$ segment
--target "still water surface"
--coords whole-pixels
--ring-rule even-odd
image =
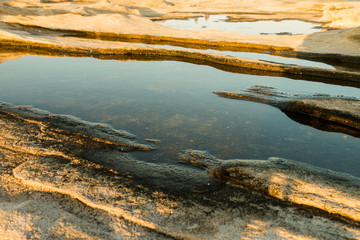
[[[156,22],[162,25],[177,29],[192,30],[210,29],[215,30],[219,30],[238,33],[241,34],[249,34],[254,35],[267,34],[271,35],[280,34],[284,34],[288,35],[293,34],[308,34],[321,31],[320,25],[308,22],[297,20],[289,20],[275,21],[271,20],[263,21],[241,22],[229,22],[227,15],[220,14],[218,15],[206,15],[201,17],[186,19],[172,19]]]
[[[277,63],[294,65],[301,66],[319,68],[332,69],[336,69],[333,66],[325,63],[314,61],[307,60],[296,58],[291,58],[272,55],[268,54],[260,53],[249,52],[227,51],[216,50],[210,49],[202,50],[191,48],[180,47],[176,46],[164,45],[147,45],[150,47],[154,46],[162,48],[172,49],[189,50],[201,52],[205,52],[212,53],[221,54],[233,57],[265,61]]]
[[[271,86],[290,93],[326,93],[337,95],[360,97],[359,89],[278,77],[258,76],[224,72],[210,67],[170,61],[153,62],[101,60],[89,58],[53,58],[28,56],[0,64],[0,101],[8,102],[18,105],[29,105],[58,114],[67,114],[76,116],[88,121],[108,123],[117,129],[126,130],[136,135],[141,143],[145,138],[158,139],[162,142],[155,151],[138,154],[138,158],[158,163],[177,164],[177,154],[181,151],[189,148],[207,151],[221,159],[264,159],[274,156],[305,162],[318,166],[355,175],[360,177],[360,139],[345,134],[325,132],[294,122],[279,110],[270,106],[257,103],[220,98],[211,91],[237,91],[255,85]]]

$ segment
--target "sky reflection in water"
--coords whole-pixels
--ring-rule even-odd
[[[0,63],[0,100],[18,105],[29,105],[58,114],[70,114],[88,121],[110,123],[114,128],[126,130],[137,135],[139,140],[153,138],[162,140],[156,151],[149,153],[143,153],[137,157],[150,161],[176,164],[178,152],[189,148],[206,150],[218,157],[224,159],[240,158],[245,159],[264,159],[274,156],[310,163],[314,165],[360,176],[360,165],[358,161],[360,156],[359,139],[344,134],[324,132],[292,121],[278,109],[263,104],[220,98],[211,91],[237,91],[253,85],[262,85],[275,87],[282,91],[293,93],[328,93],[334,95],[354,96],[360,98],[360,89],[276,77],[256,76],[223,72],[207,66],[192,65],[187,63],[166,61],[158,62],[133,62],[106,61],[87,58],[64,58],[24,57],[20,59]]]
[[[271,35],[280,34],[308,34],[322,31],[319,27],[321,25],[298,20],[288,20],[276,21],[270,20],[264,21],[242,22],[227,22],[228,16],[226,15],[221,14],[217,15],[209,15],[201,17],[196,18],[184,19],[171,19],[157,22],[162,25],[177,29],[192,30],[210,29],[215,30],[220,30],[229,32],[233,32],[241,34],[249,34],[254,35],[267,34]]]

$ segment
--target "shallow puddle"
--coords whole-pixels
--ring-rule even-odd
[[[76,116],[88,121],[107,123],[118,129],[123,129],[135,134],[142,143],[144,139],[158,139],[160,143],[153,152],[145,152],[137,154],[137,158],[160,163],[177,164],[177,155],[180,151],[190,148],[208,151],[219,158],[263,159],[274,156],[310,163],[314,165],[342,172],[346,172],[360,177],[360,139],[341,133],[324,132],[296,122],[277,109],[263,104],[220,98],[211,91],[226,91],[235,92],[253,85],[271,86],[290,93],[328,93],[334,95],[352,96],[360,98],[360,89],[277,77],[247,75],[224,72],[210,67],[170,61],[154,62],[137,62],[133,61],[123,62],[110,60],[106,61],[88,58],[64,58],[24,57],[0,64],[0,101],[8,102],[18,105],[29,105],[58,114],[67,114]]]
[[[206,15],[202,17],[193,18],[187,19],[172,19],[156,22],[162,25],[177,29],[192,30],[210,29],[215,30],[220,30],[229,32],[233,32],[241,34],[245,34],[258,35],[262,34],[269,35],[284,35],[305,34],[309,34],[321,31],[320,25],[303,21],[297,20],[289,20],[275,21],[271,20],[263,21],[243,22],[239,22],[227,21],[229,16],[220,14],[218,15]]]

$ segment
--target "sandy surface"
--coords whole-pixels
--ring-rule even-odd
[[[151,151],[151,146],[139,144],[131,134],[103,125],[88,123],[72,118],[52,115],[47,112],[1,104],[0,118],[0,230],[2,239],[360,239],[359,219],[343,214],[338,215],[324,208],[309,204],[310,208],[304,207],[297,200],[292,203],[256,192],[220,178],[216,180],[210,171],[187,166],[173,166],[152,164],[135,159],[131,151]],[[360,3],[355,1],[337,1],[327,0],[317,1],[273,0],[269,1],[195,0],[145,0],[141,1],[125,0],[28,0],[10,1],[0,1],[0,63],[27,55],[60,56],[83,56],[114,59],[147,57],[179,60],[211,65],[221,69],[228,67],[249,69],[275,75],[291,74],[303,77],[324,77],[341,81],[344,85],[357,86],[360,81],[360,73],[298,67],[253,60],[238,59],[220,54],[201,52],[195,48],[229,49],[291,56],[338,59],[357,65],[360,58]],[[233,20],[242,21],[295,19],[319,23],[331,30],[305,35],[245,35],[215,30],[180,30],[162,26],[157,21],[165,19],[194,17],[214,13],[227,13]],[[341,202],[348,188],[336,185],[338,191],[332,195]],[[349,177],[354,199],[358,200],[358,185]],[[318,182],[311,178],[308,183],[318,191],[322,189]],[[117,172],[101,165],[117,165]],[[286,190],[289,186],[279,181],[277,186]],[[296,189],[295,195],[303,195],[303,189]],[[171,46],[191,47],[195,49],[179,49]],[[258,176],[253,181],[268,181]],[[359,214],[357,205],[352,210]],[[234,169],[236,178],[240,169]]]

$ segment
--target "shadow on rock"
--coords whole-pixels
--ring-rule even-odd
[[[300,207],[284,200],[289,189],[293,189],[292,194],[303,193],[288,184],[296,180],[289,174],[285,185],[279,185],[280,190],[285,187],[284,199],[271,195],[234,183],[230,178],[241,179],[242,160],[233,160],[231,167],[227,162],[225,166],[210,155],[202,159],[203,165],[201,169],[186,166],[155,164],[134,159],[131,155],[133,151],[143,151],[151,148],[136,142],[131,134],[116,130],[106,125],[88,123],[75,118],[55,115],[27,107],[18,107],[3,103],[0,107],[0,154],[5,155],[10,152],[33,156],[12,169],[13,177],[29,188],[40,191],[66,195],[85,203],[88,207],[101,210],[112,216],[120,217],[133,224],[150,230],[148,237],[155,240],[160,233],[164,238],[199,239],[233,239],[245,236],[252,237],[256,235],[266,238],[280,238],[313,237],[333,239],[352,238],[359,237],[358,223],[337,217],[322,211]],[[243,175],[250,181],[259,182],[270,175],[279,178],[275,173],[285,171],[281,162],[268,169],[268,164],[273,162],[253,161],[263,169],[264,177]],[[351,185],[354,181],[348,182],[349,190],[358,188],[358,184]],[[310,184],[317,186],[317,179],[309,178]],[[192,156],[195,161],[200,161],[197,153]],[[333,194],[322,189],[324,196]],[[302,173],[312,175],[305,168]],[[348,211],[357,212],[357,207]],[[329,181],[338,181],[330,177]],[[284,160],[283,163],[293,164]]]
[[[222,92],[215,91],[214,93],[221,97],[256,102],[267,104],[278,108],[281,110],[292,119],[302,124],[308,125],[321,130],[339,132],[351,135],[357,137],[360,135],[360,100],[353,98],[349,98],[341,96],[332,96],[325,94],[315,94],[311,95],[307,94],[293,94],[293,95],[277,91],[275,88],[262,86],[253,86],[245,90],[236,93]]]

